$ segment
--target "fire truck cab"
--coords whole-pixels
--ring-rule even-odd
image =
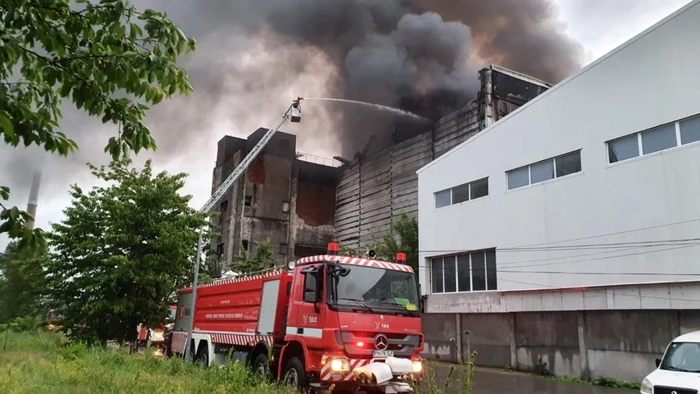
[[[362,389],[366,391],[392,393],[413,391],[410,382],[419,382],[423,374],[423,361],[420,356],[424,344],[421,323],[419,290],[415,273],[405,262],[405,254],[399,253],[395,261],[381,261],[368,258],[338,255],[338,244],[330,243],[327,254],[303,258],[290,264],[288,268],[198,286],[190,351],[193,358],[206,365],[219,364],[232,360],[244,362],[258,372],[270,374],[274,378],[294,386],[322,390],[334,385],[334,391]],[[189,326],[192,322],[192,288],[180,290],[176,320],[171,342],[171,353],[183,355]]]

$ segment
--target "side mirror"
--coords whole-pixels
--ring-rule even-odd
[[[660,358],[656,358],[655,360],[655,364],[657,368],[659,367],[661,363],[661,359]]]

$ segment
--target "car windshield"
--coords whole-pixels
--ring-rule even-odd
[[[700,343],[686,342],[673,342],[669,347],[664,357],[660,366],[660,369],[684,372],[700,373]]]
[[[417,312],[418,300],[417,287],[415,277],[412,273],[360,266],[337,266],[340,273],[330,275],[335,285],[330,288],[330,300],[335,305],[363,308],[373,313],[375,309],[392,310],[403,312]]]

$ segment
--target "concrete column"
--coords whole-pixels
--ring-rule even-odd
[[[508,313],[509,321],[509,333],[510,355],[510,366],[516,370],[518,370],[517,351],[517,346],[515,338],[515,313]]]
[[[589,369],[587,348],[586,341],[585,313],[584,311],[583,311],[577,311],[578,328],[578,332],[579,348],[581,366],[580,364],[581,372],[581,379],[590,379],[590,373]]]
[[[461,315],[458,313],[455,314],[456,332],[456,344],[458,353],[457,356],[458,361],[461,356],[463,360],[464,359],[463,336],[463,331],[461,325]]]
[[[679,311],[675,310],[668,310],[669,318],[670,338],[674,338],[681,335]]]

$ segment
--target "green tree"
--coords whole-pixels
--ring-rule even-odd
[[[248,273],[259,272],[263,270],[268,269],[273,265],[273,256],[271,244],[271,240],[268,238],[262,242],[254,242],[255,248],[255,256],[251,258],[242,245],[239,248],[239,254],[237,260],[232,268],[233,271],[243,274]]]
[[[377,254],[378,258],[386,260],[394,260],[396,253],[401,252],[406,253],[407,263],[413,268],[415,272],[418,272],[418,226],[416,218],[403,212],[393,224],[390,233],[384,235],[381,241],[375,243],[372,247]]]
[[[42,313],[42,297],[46,291],[46,277],[43,269],[46,265],[48,252],[44,249],[29,250],[20,248],[17,242],[11,242],[0,256],[0,323],[5,323],[21,317],[30,317],[34,318]]]
[[[61,116],[60,103],[67,98],[79,109],[92,116],[101,117],[103,123],[113,123],[119,126],[118,134],[108,140],[105,150],[115,159],[131,151],[138,153],[142,149],[156,149],[155,142],[143,121],[148,108],[177,93],[188,94],[192,89],[185,71],[176,65],[177,57],[195,49],[195,41],[187,37],[165,14],[149,9],[139,12],[127,0],[101,0],[97,5],[88,0],[0,0],[0,132],[6,144],[15,147],[21,144],[42,146],[47,151],[66,156],[77,148],[77,144],[58,129]],[[21,239],[21,245],[45,246],[42,229],[30,230],[25,225],[32,216],[16,207],[5,206],[2,202],[9,199],[10,189],[0,185],[0,233],[7,233],[11,239]]]
[[[86,193],[74,184],[71,188],[72,204],[64,210],[65,218],[61,223],[53,224],[49,239],[54,250],[49,268],[51,286],[54,297],[64,304],[65,326],[70,327],[76,324],[86,324],[89,337],[103,342],[108,339],[135,341],[139,322],[151,326],[163,322],[168,312],[165,302],[178,289],[190,283],[199,229],[207,223],[207,216],[189,207],[190,196],[179,195],[179,191],[184,185],[186,174],[171,175],[165,172],[154,175],[149,160],[142,169],[130,169],[130,160],[121,160],[99,168],[89,165],[93,174],[108,185],[94,188]]]

